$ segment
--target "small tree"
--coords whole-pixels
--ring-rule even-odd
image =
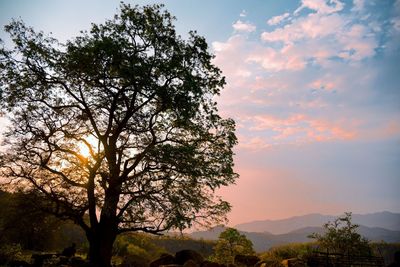
[[[238,176],[233,170],[233,147],[237,142],[234,132],[234,121],[219,117],[214,96],[219,94],[225,83],[220,70],[212,64],[206,40],[192,31],[188,40],[183,40],[175,31],[172,16],[158,5],[142,7],[121,4],[121,12],[103,24],[93,24],[91,30],[63,44],[41,32],[36,32],[19,21],[14,21],[5,27],[14,42],[14,48],[0,47],[0,109],[9,116],[11,123],[5,137],[6,145],[0,158],[1,181],[8,182],[3,188],[9,190],[31,191],[36,197],[51,200],[36,203],[52,203],[43,208],[61,218],[70,219],[83,228],[90,244],[88,257],[94,267],[110,267],[113,244],[118,234],[130,231],[141,231],[156,234],[172,228],[183,229],[191,226],[193,222],[214,223],[221,222],[230,208],[229,204],[214,195],[216,189],[233,183]]]
[[[351,223],[352,216],[351,212],[348,212],[343,215],[337,218],[332,222],[329,222],[324,225],[325,234],[314,233],[309,236],[311,238],[315,238],[320,248],[326,250],[331,253],[345,254],[350,255],[371,255],[371,250],[370,245],[368,240],[360,235],[357,231],[359,225]]]
[[[219,263],[228,264],[234,264],[234,259],[236,255],[251,255],[255,254],[252,242],[237,230],[233,228],[228,228],[220,234],[217,243],[214,247],[214,254],[211,259]]]
[[[36,209],[38,205],[32,201],[29,195],[18,193],[10,194],[0,191],[0,243],[19,243],[23,249],[38,250],[42,250],[49,247],[48,245],[53,234],[60,224],[60,221],[53,216],[40,210]]]

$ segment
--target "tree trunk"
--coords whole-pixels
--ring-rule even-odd
[[[100,225],[96,230],[91,232],[92,233],[87,233],[87,237],[89,242],[89,248],[88,259],[91,267],[111,267],[111,263],[113,244],[115,240],[116,236],[116,232],[114,231],[114,227],[107,227],[104,225]]]

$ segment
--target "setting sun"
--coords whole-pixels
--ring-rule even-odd
[[[86,141],[83,141],[79,142],[77,146],[78,152],[80,155],[86,158],[90,157],[91,155],[90,150],[92,149],[93,152],[96,153],[98,146],[98,141],[95,137],[91,136],[88,136],[83,139]]]

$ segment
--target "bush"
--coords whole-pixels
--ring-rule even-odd
[[[8,262],[18,260],[23,260],[22,249],[22,248],[20,244],[4,244],[0,246],[0,265],[6,265]]]
[[[313,249],[314,243],[292,243],[294,244],[290,244],[278,246],[273,247],[266,252],[261,254],[260,257],[262,261],[269,262],[274,263],[272,262],[277,262],[279,263],[286,259],[295,258],[303,259],[304,258],[311,253],[312,253]],[[275,265],[278,266],[280,265]]]
[[[333,221],[326,223],[323,227],[325,231],[323,234],[317,233],[312,233],[309,237],[315,239],[321,249],[328,251],[326,252],[353,255],[368,256],[372,253],[369,240],[362,236],[357,232],[359,225],[352,223],[352,212],[347,212],[342,216],[340,216]]]
[[[113,255],[121,257],[134,256],[140,256],[150,261],[154,259],[159,257],[161,254],[166,252],[164,249],[158,246],[153,243],[151,238],[147,235],[138,233],[128,233],[118,237],[114,244],[113,251]]]

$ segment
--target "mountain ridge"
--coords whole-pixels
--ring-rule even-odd
[[[305,227],[317,227],[321,226],[329,221],[332,221],[339,216],[325,215],[318,213],[311,213],[306,215],[294,216],[285,219],[273,220],[258,220],[239,224],[233,227],[239,230],[250,232],[269,232],[273,234],[284,234]],[[374,227],[384,228],[385,229],[395,231],[400,231],[400,213],[395,213],[387,211],[383,211],[381,212],[363,214],[352,214],[352,223],[358,224],[373,228]]]

